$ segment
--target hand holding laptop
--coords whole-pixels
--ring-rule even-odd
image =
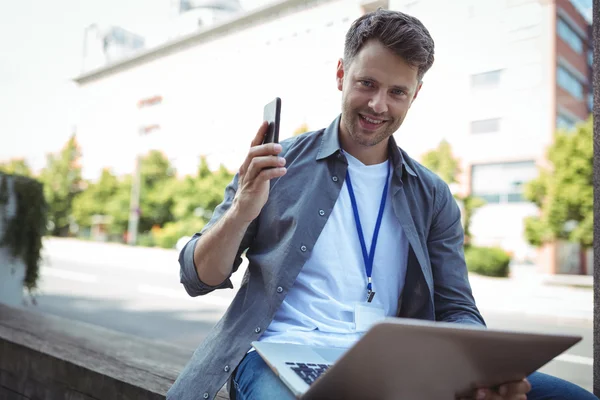
[[[305,400],[319,399],[340,400],[394,400],[399,398],[432,400],[451,399],[522,400],[532,388],[525,378],[558,355],[581,340],[581,336],[543,334],[531,332],[508,331],[461,324],[397,318],[390,318],[375,325],[357,342],[349,349],[328,348],[280,343],[252,342],[255,349],[297,398]]]

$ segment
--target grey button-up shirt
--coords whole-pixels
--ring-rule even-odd
[[[241,287],[229,308],[196,351],[167,394],[167,399],[188,400],[214,397],[251,347],[251,342],[258,339],[268,326],[308,258],[340,194],[348,165],[339,143],[338,134],[340,116],[326,129],[301,135],[282,142],[282,155],[286,158],[288,171],[285,176],[272,180],[269,198],[257,219],[253,221],[243,238],[233,267],[234,272],[239,268],[244,250],[249,263]],[[459,209],[447,185],[437,176],[412,159],[398,147],[391,137],[389,149],[394,170],[390,188],[394,212],[405,232],[409,245],[405,285],[398,302],[398,317],[485,325],[473,298],[463,254],[463,232]],[[199,237],[225,214],[231,206],[238,186],[238,174],[226,188],[223,202],[217,207],[211,220],[182,250],[179,257],[181,282],[190,296],[205,295],[216,289],[233,288],[229,279],[214,288],[199,281],[193,260],[194,248]]]

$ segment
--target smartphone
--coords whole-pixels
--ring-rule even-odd
[[[268,128],[263,141],[263,144],[270,143],[278,143],[279,141],[280,113],[281,115],[281,100],[278,96],[272,101],[264,106],[264,121],[268,121]]]

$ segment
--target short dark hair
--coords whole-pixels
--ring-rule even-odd
[[[421,80],[426,72],[430,69],[434,61],[434,42],[425,26],[416,18],[398,11],[380,9],[365,14],[354,21],[346,34],[344,52],[344,60],[347,65],[351,63],[365,43],[370,40],[375,39],[406,61],[410,66],[418,68],[418,79]]]

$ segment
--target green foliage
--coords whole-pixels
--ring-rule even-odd
[[[105,215],[111,216],[112,220],[109,226],[109,234],[116,235],[122,236],[127,229],[128,225],[131,194],[132,178],[130,174],[118,179],[118,185],[116,191],[106,204]]]
[[[91,227],[92,216],[97,215],[109,215],[108,208],[112,200],[119,190],[120,183],[117,177],[106,167],[102,172],[100,179],[95,183],[88,182],[84,191],[74,199],[72,207],[75,220],[81,227]]]
[[[296,136],[300,135],[309,131],[308,125],[305,123],[303,123],[294,131],[292,136]]]
[[[164,248],[174,248],[179,239],[184,236],[191,236],[202,228],[208,221],[202,217],[190,218],[184,220],[167,223],[163,228],[156,231],[152,234],[153,240],[153,245]]]
[[[9,220],[4,212],[0,213],[0,217],[4,218],[3,223],[5,227],[4,235],[0,239],[0,246],[10,249],[12,256],[21,258],[26,266],[26,273],[24,281],[24,285],[30,292],[36,288],[39,273],[42,245],[42,239],[46,231],[47,215],[47,205],[45,200],[43,186],[37,181],[27,177],[15,175],[6,175],[0,172],[0,209],[4,208],[8,203],[9,198],[8,185],[9,178],[13,183],[13,191],[16,197],[16,214]]]
[[[172,248],[180,237],[191,235],[201,229],[208,220],[215,207],[222,202],[225,186],[231,182],[233,175],[222,166],[216,171],[211,171],[205,159],[201,157],[197,175],[178,178],[175,170],[166,156],[161,151],[151,151],[140,159],[140,211],[138,244]],[[44,190],[49,209],[49,218],[54,224],[53,235],[65,234],[71,222],[75,222],[85,231],[89,232],[94,216],[108,216],[108,235],[121,241],[128,227],[133,177],[131,174],[120,177],[115,176],[109,168],[105,168],[97,181],[82,181],[79,163],[81,152],[73,135],[58,156],[53,154],[48,156],[48,162],[40,176],[45,185]]]
[[[233,175],[222,166],[214,173],[210,171],[205,159],[201,158],[196,177],[188,176],[173,183],[169,191],[173,200],[171,211],[173,216],[173,221],[165,224],[161,229],[154,231],[154,237],[156,245],[167,248],[172,248],[181,236],[190,236],[201,229],[208,221],[213,211],[222,201],[225,187],[232,181]]]
[[[138,246],[151,247],[155,247],[156,243],[154,236],[151,232],[146,232],[148,233],[143,233],[137,236],[137,244]]]
[[[24,159],[12,159],[5,163],[0,163],[0,173],[4,173],[10,175],[18,175],[28,177],[32,177],[33,175],[31,169],[28,164]]]
[[[458,159],[454,158],[450,144],[446,140],[442,140],[436,149],[430,151],[424,154],[422,161],[423,165],[428,168],[439,176],[448,184],[457,182],[457,177],[460,172]]]
[[[475,196],[468,195],[466,196],[455,196],[458,200],[462,202],[463,207],[463,216],[464,234],[465,238],[464,242],[465,246],[470,246],[471,242],[472,235],[470,229],[472,218],[476,210],[486,204],[485,200]]]
[[[446,140],[442,140],[436,149],[430,151],[425,153],[421,161],[423,165],[439,176],[449,185],[458,182],[457,176],[460,172],[459,161],[454,157],[451,146]],[[464,231],[464,240],[465,246],[469,246],[471,241],[471,234],[470,227],[474,211],[486,204],[483,199],[470,195],[465,196],[453,195],[462,205],[462,211]]]
[[[534,245],[539,246],[544,243],[560,239],[578,243],[584,248],[591,247],[593,243],[593,125],[591,117],[584,123],[578,124],[572,132],[558,131],[554,137],[554,142],[548,150],[547,157],[550,164],[549,168],[541,168],[538,178],[530,182],[525,188],[525,197],[539,206],[541,211],[539,216],[527,218],[525,232],[527,240]]]
[[[175,172],[168,159],[162,152],[154,150],[143,157],[141,163],[141,177],[140,204],[141,214],[139,224],[139,232],[147,232],[154,226],[161,226],[173,220],[173,216],[171,210],[174,201],[173,182],[175,179]]]
[[[74,133],[59,154],[49,154],[47,157],[47,164],[40,174],[40,179],[44,185],[44,192],[48,208],[48,217],[53,226],[51,234],[56,235],[64,235],[68,234],[68,230],[72,215],[72,205],[75,198],[82,189],[81,169],[80,160],[82,154]]]
[[[503,249],[496,247],[486,247],[470,246],[465,249],[465,260],[469,271],[475,273],[482,275],[494,277],[507,277],[509,273],[510,256]]]

